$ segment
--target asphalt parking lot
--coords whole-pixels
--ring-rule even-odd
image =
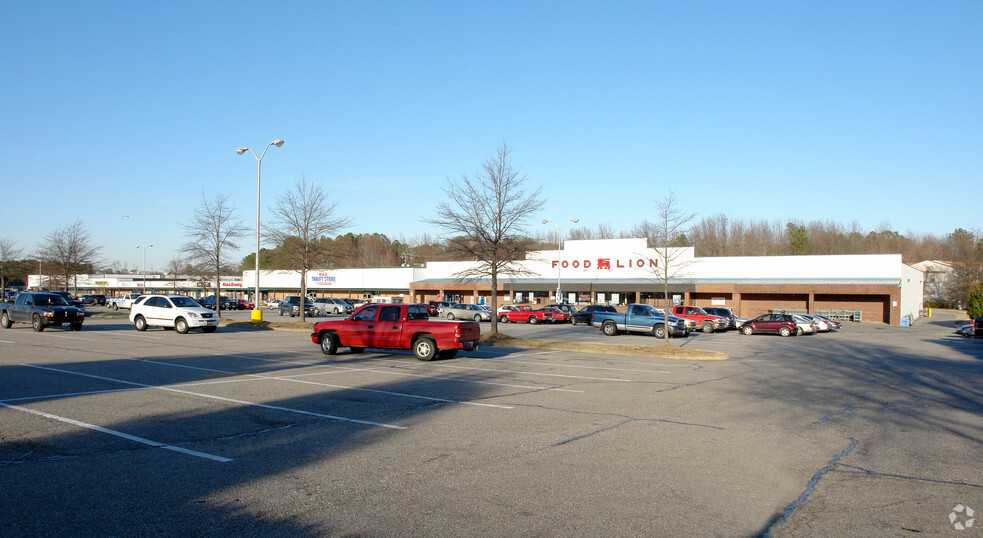
[[[677,339],[674,344],[729,353],[730,361],[699,362],[489,347],[445,361],[419,362],[408,353],[321,354],[305,332],[220,329],[215,334],[135,331],[125,318],[90,317],[81,333],[52,328],[37,334],[24,324],[0,332],[0,531],[4,536],[71,535],[249,535],[580,536],[695,535],[750,536],[943,534],[967,522],[967,509],[983,510],[983,340],[954,336],[955,316],[941,312],[908,328],[849,323],[838,333],[786,338],[732,332]],[[650,336],[604,337],[596,327],[507,324],[500,329],[512,336],[621,343],[654,343]],[[982,525],[966,529],[961,535],[979,534]]]

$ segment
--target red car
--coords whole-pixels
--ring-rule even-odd
[[[543,309],[543,311],[548,312],[552,312],[553,316],[553,321],[557,323],[562,323],[570,321],[571,314],[563,311],[556,307],[548,306]]]
[[[243,299],[235,300],[236,305],[236,309],[241,310],[252,310],[255,308],[253,303]]]
[[[514,322],[527,322],[534,324],[545,321],[552,322],[555,320],[553,312],[545,310],[535,310],[530,306],[515,306],[512,310],[504,311],[499,314],[499,321],[503,323]]]
[[[793,316],[788,314],[765,314],[743,324],[741,330],[745,335],[749,335],[759,333],[774,333],[779,335],[785,337],[797,334],[798,327]]]

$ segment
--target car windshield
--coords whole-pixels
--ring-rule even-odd
[[[65,298],[59,295],[49,294],[40,294],[34,296],[34,305],[39,306],[68,306],[68,303]]]
[[[170,300],[176,307],[200,307],[199,303],[193,299],[189,297],[171,297]]]

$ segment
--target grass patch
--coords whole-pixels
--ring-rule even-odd
[[[658,344],[654,345],[632,345],[605,343],[583,342],[576,342],[540,339],[520,339],[499,333],[482,335],[481,339],[485,346],[531,349],[540,349],[571,352],[583,352],[665,359],[710,361],[711,360],[726,360],[730,357],[724,353],[712,351],[683,348],[671,345]]]

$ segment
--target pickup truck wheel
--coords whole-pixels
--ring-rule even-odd
[[[7,312],[3,312],[0,316],[0,326],[6,329],[11,327],[12,323],[8,316]]]
[[[709,334],[714,332],[714,328],[713,323],[708,321],[709,322],[704,322],[701,327],[702,332]]]
[[[612,321],[606,321],[602,324],[601,329],[602,333],[607,336],[614,336],[618,334],[617,325]]]
[[[753,327],[749,326],[744,326],[742,329],[743,334],[748,335],[752,335],[754,332]]]
[[[429,361],[433,359],[436,354],[437,350],[435,342],[431,337],[419,337],[414,341],[413,350],[414,355],[418,360],[425,361]]]
[[[508,316],[503,314],[503,315],[500,316],[499,321],[502,323],[508,323],[509,321],[509,320]]]
[[[119,307],[120,306],[116,303],[114,303],[112,308],[113,308],[114,311],[118,311]]]
[[[42,323],[41,316],[37,314],[35,314],[32,319],[32,326],[35,332],[42,332],[44,329],[44,324]]]
[[[319,338],[319,342],[322,353],[328,355],[333,355],[337,352],[338,346],[338,341],[335,334],[327,332],[322,332]]]
[[[455,315],[454,314],[449,312],[446,317],[450,320],[454,320],[455,319]]]
[[[78,322],[70,324],[70,327],[72,331],[81,331],[82,327],[82,323],[81,322]]]
[[[452,349],[450,350],[440,350],[438,353],[439,358],[444,360],[453,359],[457,355],[458,351],[457,349]]]
[[[279,310],[279,316],[283,317],[281,316],[283,316],[283,311],[281,310],[283,309]]]
[[[666,334],[666,330],[664,325],[655,325],[653,328],[653,334],[656,338],[660,339],[664,339]]]
[[[530,316],[527,321],[531,324],[537,324],[539,319],[534,316]]]
[[[791,335],[791,329],[787,327],[781,327],[779,330],[779,335],[783,337],[787,337]]]
[[[177,333],[182,334],[187,334],[189,330],[188,322],[183,318],[178,318],[175,322],[175,329]]]
[[[141,331],[146,331],[147,327],[147,323],[144,317],[139,314],[134,320],[134,326],[136,330]]]

